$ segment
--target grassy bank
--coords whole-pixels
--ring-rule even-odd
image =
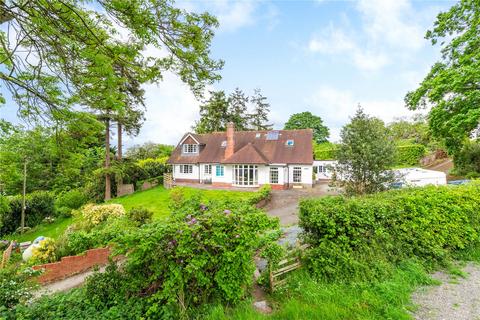
[[[390,276],[382,281],[359,283],[328,283],[315,280],[306,271],[301,271],[292,276],[287,287],[268,298],[273,306],[274,312],[270,315],[262,315],[253,309],[249,300],[233,309],[217,306],[213,307],[207,311],[204,317],[211,320],[230,319],[246,320],[255,319],[316,319],[329,320],[352,319],[411,319],[410,312],[416,308],[410,302],[410,296],[418,286],[435,284],[420,264],[413,261],[407,261],[395,268]]]

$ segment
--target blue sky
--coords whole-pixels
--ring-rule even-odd
[[[208,88],[230,92],[237,86],[251,95],[254,88],[260,88],[271,104],[271,119],[277,128],[281,128],[291,114],[308,110],[322,117],[331,132],[331,140],[336,142],[341,128],[353,114],[359,102],[367,112],[388,122],[397,117],[414,115],[404,107],[403,98],[408,91],[414,89],[427,73],[431,65],[439,59],[439,47],[433,47],[424,37],[426,30],[431,27],[437,14],[453,5],[455,1],[366,0],[356,1],[330,1],[326,0],[308,1],[184,1],[177,1],[177,6],[194,11],[208,11],[217,16],[221,24],[212,43],[212,57],[225,60],[225,67],[221,72],[222,80]],[[147,141],[176,144],[183,133],[188,131],[198,117],[199,104],[187,88],[174,75],[166,74],[163,84],[146,86],[147,110],[146,116],[147,120],[138,137],[126,139],[126,144],[130,145]],[[10,119],[15,109],[10,108],[0,109]]]

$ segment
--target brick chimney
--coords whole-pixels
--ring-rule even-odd
[[[233,155],[234,151],[234,144],[235,146],[234,135],[235,127],[233,122],[229,122],[227,125],[227,129],[226,133],[227,139],[227,143],[225,151],[225,159],[226,159]]]

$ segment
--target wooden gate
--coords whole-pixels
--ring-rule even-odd
[[[270,270],[269,278],[270,282],[270,288],[272,292],[277,288],[285,284],[287,280],[287,274],[293,271],[298,269],[302,266],[301,261],[300,254],[303,250],[307,248],[307,245],[304,245],[289,251],[285,256],[278,264],[276,270]]]
[[[164,187],[167,189],[169,189],[173,187],[174,186],[174,182],[172,173],[164,173],[164,178],[163,183],[164,181]]]

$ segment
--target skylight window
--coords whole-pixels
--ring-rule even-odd
[[[256,133],[255,137],[258,138],[262,137],[261,136],[261,133]]]
[[[267,140],[278,140],[279,134],[279,132],[277,131],[271,131],[267,133],[266,141]]]
[[[285,144],[287,145],[285,146],[294,146],[294,140],[287,140]]]
[[[222,141],[221,146],[222,147],[226,147],[227,145],[227,141],[225,140],[226,141]]]

